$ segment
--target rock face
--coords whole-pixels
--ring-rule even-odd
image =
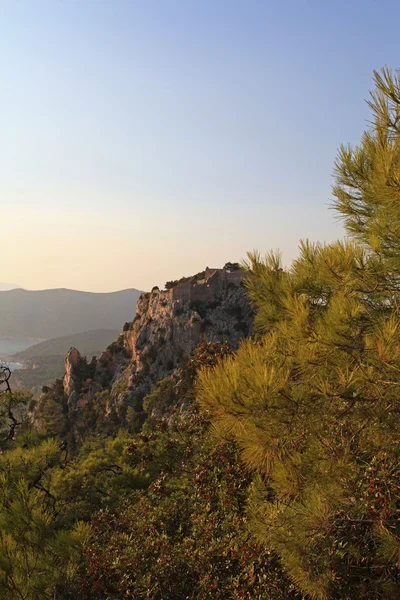
[[[81,369],[83,359],[80,353],[77,349],[72,347],[68,352],[65,359],[65,374],[63,380],[64,393],[67,398],[67,403],[69,411],[75,409],[79,399],[80,383],[82,367]]]
[[[68,397],[75,391],[77,391],[77,375],[78,369],[82,360],[80,352],[75,348],[70,348],[66,356],[65,361],[65,373],[63,381],[64,393]]]
[[[100,357],[94,367],[93,380],[98,386],[111,389],[111,396],[118,413],[121,417],[129,404],[140,410],[141,402],[156,381],[168,375],[188,358],[199,343],[211,341],[226,341],[235,348],[241,339],[249,335],[253,322],[253,314],[243,284],[244,273],[227,265],[224,269],[207,269],[202,273],[163,291],[153,287],[152,292],[141,294],[137,303],[135,320]],[[74,393],[79,392],[77,381],[81,381],[81,375],[76,373],[82,359],[76,349],[70,349],[66,359],[66,373],[64,377],[64,392],[71,400],[68,405],[75,404]]]

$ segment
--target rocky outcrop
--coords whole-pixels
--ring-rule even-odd
[[[169,289],[161,291],[155,287],[151,292],[141,294],[137,303],[135,320],[100,357],[94,367],[93,379],[97,386],[110,388],[112,401],[121,417],[129,404],[139,410],[144,396],[148,393],[154,383],[166,376],[186,361],[199,343],[211,341],[226,341],[235,348],[242,338],[249,335],[253,322],[253,313],[243,285],[244,274],[234,267],[221,269],[207,269],[198,275],[180,282],[173,282]],[[81,358],[77,350],[71,348],[66,359],[66,373],[64,377],[64,392],[71,400],[70,405],[75,403],[75,394],[79,392],[79,383],[82,379],[82,373],[76,373],[81,367]]]
[[[75,391],[77,391],[78,376],[78,372],[79,368],[82,358],[80,352],[75,348],[70,348],[66,356],[65,361],[65,374],[63,380],[63,386],[65,395],[68,397]]]
[[[91,363],[87,363],[86,358],[82,357],[80,353],[77,349],[72,347],[68,352],[65,359],[65,373],[63,379],[63,387],[64,393],[67,399],[68,411],[75,410],[79,402],[83,384],[94,377],[96,366],[96,360],[94,359]],[[101,389],[101,387],[97,385],[97,390]]]

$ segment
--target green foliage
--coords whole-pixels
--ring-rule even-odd
[[[140,432],[144,423],[148,416],[146,411],[140,411],[135,409],[131,406],[128,406],[126,414],[126,421],[129,433],[136,433]]]
[[[63,406],[51,397],[41,403],[40,409],[38,410],[37,415],[40,420],[41,424],[39,431],[46,436],[60,436],[65,432],[66,424],[66,416],[64,413]]]
[[[400,158],[400,128],[399,124],[400,106],[400,75],[385,67],[380,73],[375,72],[375,89],[371,94],[370,104],[374,118],[371,129],[364,133],[360,145],[354,148],[348,145],[341,148],[336,164],[336,176],[337,184],[333,191],[336,197],[334,206],[343,218],[347,231],[385,261],[384,269],[393,268],[393,276],[399,271],[400,253],[400,210],[398,201]]]
[[[147,451],[133,443],[126,448],[133,460],[144,467],[148,463],[159,464],[159,475],[145,492],[140,493],[135,504],[122,505],[116,513],[101,511],[92,520],[93,535],[86,546],[81,586],[81,590],[88,599],[106,599],[115,595],[126,598],[186,600],[187,598],[218,599],[234,598],[288,600],[298,598],[292,586],[282,573],[277,557],[250,540],[246,531],[244,508],[249,479],[239,460],[236,447],[231,444],[215,444],[208,434],[208,423],[195,409],[175,418],[166,431],[159,427],[153,432],[139,437],[147,443]]]
[[[80,553],[82,543],[87,537],[89,529],[78,523],[70,533],[55,530],[54,513],[43,501],[43,495],[41,491],[31,489],[26,480],[22,479],[10,486],[2,476],[0,480],[0,496],[2,508],[0,512],[0,595],[5,600],[13,600],[17,598],[39,600],[54,598],[57,588],[60,590],[71,582]]]
[[[7,600],[22,598],[29,600],[39,600],[45,598],[54,598],[56,592],[72,582],[82,544],[89,530],[77,521],[68,532],[59,527],[56,508],[56,499],[50,490],[52,473],[60,468],[62,453],[58,439],[47,440],[41,442],[39,438],[27,432],[21,436],[20,445],[15,442],[0,457],[0,589],[1,597]]]
[[[64,465],[62,469],[53,470],[50,484],[52,493],[58,500],[59,507],[64,506],[68,508],[60,518],[65,525],[70,525],[77,520],[89,520],[93,512],[105,507],[113,508],[135,490],[147,487],[157,473],[157,468],[139,469],[125,449],[132,443],[132,436],[122,431],[116,438],[94,438],[86,442],[80,449],[79,453]],[[140,442],[138,446],[140,451],[146,446]]]
[[[201,404],[209,412],[220,435],[239,444],[243,461],[257,477],[249,495],[248,512],[251,526],[259,542],[269,545],[281,556],[283,564],[298,589],[313,599],[398,599],[400,592],[399,480],[400,442],[399,402],[400,368],[399,245],[400,139],[398,125],[400,110],[400,79],[386,70],[376,77],[376,91],[371,95],[375,119],[372,129],[365,134],[358,149],[341,148],[336,168],[335,207],[344,219],[350,239],[327,245],[302,242],[299,257],[288,271],[283,271],[279,254],[269,254],[265,260],[253,253],[245,266],[251,276],[245,281],[256,308],[257,341],[244,341],[236,355],[217,365],[213,372],[201,371],[198,397]]]
[[[237,445],[230,443],[215,443],[209,432],[209,422],[193,403],[193,387],[199,371],[211,367],[231,354],[228,344],[210,343],[200,345],[187,365],[159,383],[144,402],[147,410],[161,409],[159,414],[146,422],[142,432],[131,439],[125,447],[125,460],[138,476],[142,474],[148,485],[130,493],[121,494],[123,487],[115,477],[107,488],[109,496],[117,488],[121,496],[116,504],[106,498],[101,509],[91,519],[92,535],[86,544],[79,578],[74,581],[77,597],[106,600],[111,597],[182,600],[189,598],[224,599],[294,600],[300,598],[282,570],[277,556],[251,539],[246,527],[245,506],[250,479],[239,459]],[[106,442],[105,453],[98,453],[98,459],[111,458],[109,448],[126,438],[119,436],[115,442]],[[97,485],[91,481],[88,487],[92,503]],[[93,449],[87,448],[87,461],[93,461]],[[124,465],[124,455],[118,452],[117,464]],[[74,466],[72,474],[83,468]],[[81,492],[72,489],[72,497]]]

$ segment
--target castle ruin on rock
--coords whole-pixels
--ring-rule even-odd
[[[240,285],[244,276],[243,272],[237,269],[235,270],[222,269],[218,268],[212,269],[206,267],[202,278],[178,284],[170,290],[171,298],[172,301],[185,300],[189,302],[206,302],[221,294],[226,287],[230,284],[235,286]]]
[[[229,262],[223,269],[207,268],[201,274],[175,282],[170,282],[169,289],[160,290],[156,287],[150,292],[141,294],[137,303],[135,319],[129,328],[121,333],[117,341],[110,345],[97,361],[93,377],[96,390],[99,386],[110,389],[111,395],[120,412],[128,405],[139,407],[143,398],[150,390],[152,385],[185,362],[200,342],[226,341],[233,347],[237,347],[241,339],[250,334],[253,322],[253,312],[242,281],[247,275]],[[67,365],[64,380],[64,390],[76,389],[76,385],[70,387],[69,380],[75,377],[73,366]],[[74,401],[74,405],[79,407],[79,402]]]

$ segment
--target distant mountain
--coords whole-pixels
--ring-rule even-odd
[[[28,291],[21,288],[7,291],[0,291],[0,337],[12,337],[48,339],[98,329],[108,329],[121,330],[126,321],[131,321],[135,315],[136,302],[141,292],[135,289],[130,289],[109,293],[98,293],[84,292],[66,289],[55,289],[36,291]]]
[[[16,289],[20,288],[20,286],[16,285],[16,284],[0,282],[0,291],[4,291]]]
[[[63,364],[64,357],[72,346],[77,348],[81,354],[89,358],[94,355],[99,355],[109,345],[116,340],[120,332],[120,329],[102,329],[84,332],[55,338],[33,345],[26,349],[14,355],[15,360],[21,362],[31,359],[41,357],[48,357],[61,356]]]

